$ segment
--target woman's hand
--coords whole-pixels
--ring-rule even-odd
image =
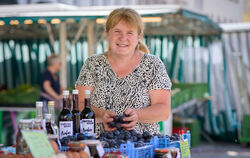
[[[113,121],[113,117],[117,115],[112,111],[105,111],[104,115],[103,116],[103,121],[105,129],[105,131],[109,131],[107,132],[112,131],[113,131],[117,128],[109,128],[108,123]]]
[[[136,110],[129,108],[125,110],[125,114],[129,116],[130,117],[126,117],[122,120],[124,121],[128,121],[130,123],[126,124],[125,124],[120,125],[126,129],[126,130],[130,130],[134,129],[134,128],[138,121],[138,115],[136,111]]]

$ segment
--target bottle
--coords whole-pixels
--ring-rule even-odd
[[[56,123],[55,110],[55,102],[53,101],[48,101],[48,113],[51,114],[51,124],[56,133],[55,134],[59,133],[58,132],[58,127]]]
[[[62,137],[73,136],[73,122],[71,110],[69,109],[70,107],[70,103],[69,92],[68,90],[64,90],[63,93],[63,108],[59,115],[58,119],[59,135],[59,139],[60,139],[64,138]]]
[[[55,135],[56,133],[52,126],[52,121],[51,123],[52,119],[51,116],[53,115],[50,114],[45,114],[46,122],[46,131],[48,135]]]
[[[33,128],[31,129],[36,130],[44,130],[45,129],[43,125],[43,120],[39,119],[35,119],[31,122],[33,123]]]
[[[36,119],[40,119],[43,120],[43,111],[42,113],[43,107],[43,102],[39,101],[37,101],[36,104]]]
[[[16,154],[18,155],[21,150],[21,142],[20,142],[22,134],[21,135],[21,130],[23,127],[22,126],[24,121],[23,120],[19,120],[18,125],[18,129],[16,137]]]
[[[73,105],[72,115],[73,117],[73,132],[74,134],[79,133],[80,133],[80,116],[81,114],[79,110],[78,101],[78,96],[79,92],[78,90],[74,90],[72,91],[73,95],[72,97]]]
[[[30,152],[29,148],[21,132],[23,130],[32,130],[33,126],[32,121],[31,119],[24,119],[22,120],[21,121],[21,128],[20,133],[17,139],[18,154],[26,154]]]
[[[81,113],[80,128],[80,133],[85,133],[83,134],[87,133],[88,135],[89,136],[94,135],[95,131],[95,115],[93,110],[91,109],[90,104],[90,94],[91,94],[89,90],[85,90],[84,93],[84,108]]]
[[[44,130],[45,128],[45,119],[43,119],[43,102],[39,101],[37,101],[36,104],[36,119],[38,119],[42,121],[42,124]]]

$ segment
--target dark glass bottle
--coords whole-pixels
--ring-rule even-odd
[[[78,96],[79,92],[78,90],[74,90],[72,91],[73,95],[72,97],[73,105],[72,115],[73,117],[73,132],[74,134],[79,133],[80,133],[80,116],[81,114],[79,110],[78,101]]]
[[[73,136],[73,123],[72,114],[70,108],[71,107],[70,104],[69,91],[65,90],[64,92],[63,90],[63,108],[59,115],[58,119],[59,135],[59,139],[60,139],[64,138],[62,137]]]
[[[84,108],[81,113],[80,130],[81,133],[88,133],[89,137],[90,135],[94,135],[95,131],[95,116],[94,112],[91,108],[90,103],[90,94],[91,94],[89,90],[85,90],[84,93]]]
[[[46,131],[48,135],[52,135],[56,134],[55,129],[54,130],[51,122],[51,114],[45,114],[46,122]]]

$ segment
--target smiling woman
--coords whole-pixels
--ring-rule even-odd
[[[75,86],[79,91],[80,111],[84,106],[83,90],[91,90],[91,104],[96,116],[96,131],[97,135],[105,131],[110,131],[117,130],[114,128],[109,128],[108,123],[111,122],[116,115],[127,114],[123,121],[130,123],[124,124],[120,126],[128,130],[135,129],[139,132],[149,131],[151,134],[155,133],[159,133],[159,127],[157,123],[159,121],[167,120],[170,112],[170,96],[171,82],[168,76],[164,65],[160,59],[154,56],[149,54],[149,51],[142,41],[143,35],[143,23],[139,14],[134,10],[127,8],[120,8],[111,12],[107,19],[105,32],[109,47],[108,52],[88,58],[82,68]]]

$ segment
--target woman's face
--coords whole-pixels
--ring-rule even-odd
[[[128,55],[134,53],[136,47],[138,43],[138,41],[141,37],[141,35],[139,35],[137,29],[132,27],[131,27],[123,21],[120,21],[120,22],[107,32],[106,32],[108,43],[112,53],[114,53],[118,55]]]

